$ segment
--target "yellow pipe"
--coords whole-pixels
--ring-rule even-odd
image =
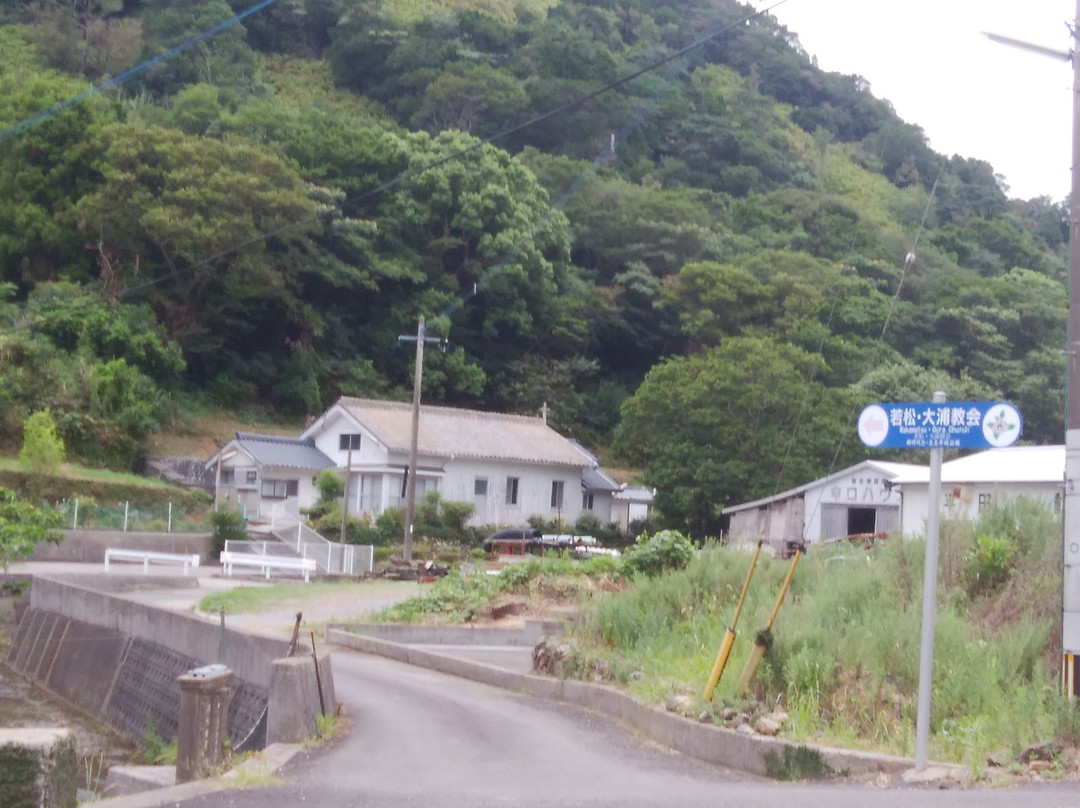
[[[755,644],[747,661],[736,687],[736,695],[742,695],[746,690],[766,650],[766,645],[759,640]],[[764,632],[770,630],[777,616],[791,583],[796,567],[801,555],[800,551],[796,550],[787,574],[784,580],[778,597]]]
[[[796,567],[801,556],[801,551],[796,550],[787,574],[784,581],[778,598],[775,604],[766,628],[771,629],[791,583]]]
[[[723,640],[704,692],[704,698],[707,702],[712,700],[714,691],[721,677],[731,652],[736,634],[730,627],[725,632]]]
[[[711,701],[716,687],[723,673],[732,649],[736,634],[735,629],[739,619],[753,574],[761,552],[762,542],[759,541],[743,586],[731,626],[727,628],[704,692],[705,701]]]

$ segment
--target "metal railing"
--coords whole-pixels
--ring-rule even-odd
[[[313,558],[322,571],[330,573],[341,573],[349,575],[357,575],[373,570],[373,547],[369,545],[354,545],[335,543],[330,541],[312,529],[299,518],[286,510],[283,502],[272,507],[270,527],[271,534],[280,541],[294,549],[296,554],[303,558]]]

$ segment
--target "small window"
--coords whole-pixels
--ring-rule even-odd
[[[985,506],[989,506],[992,501],[992,495],[988,493],[984,493],[978,495],[978,507],[980,512]]]
[[[246,473],[246,483],[252,485],[257,482],[257,470],[248,470]]]
[[[358,451],[361,446],[361,434],[348,434],[344,433],[339,435],[339,450],[347,450]]]
[[[263,498],[272,499],[284,499],[291,496],[297,496],[298,492],[298,480],[263,480],[261,487],[261,494]]]
[[[488,480],[485,478],[476,478],[474,481],[474,496],[482,497],[486,497],[488,492]]]
[[[582,506],[583,510],[588,511],[592,511],[594,508],[594,493],[583,493],[583,499]]]
[[[551,508],[561,509],[563,504],[564,482],[562,481],[552,481],[551,498]]]
[[[1055,513],[1061,513],[1062,507],[1062,494],[1063,493],[1059,492],[1054,494],[1054,502],[1053,507]]]
[[[401,491],[400,495],[403,499],[407,497],[408,489],[408,483],[409,475],[407,467],[403,473],[402,480]]]
[[[515,477],[507,477],[506,484],[506,504],[511,505],[517,505],[518,503],[519,478]]]
[[[220,486],[232,487],[234,485],[235,477],[235,473],[233,469],[220,469]]]

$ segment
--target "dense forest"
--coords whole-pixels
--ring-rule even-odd
[[[1047,198],[1013,201],[987,162],[933,152],[919,126],[903,121],[860,77],[822,72],[777,20],[735,0],[283,0],[255,5],[254,0],[0,0],[0,417],[6,444],[17,448],[24,418],[49,407],[72,458],[118,468],[139,466],[147,438],[189,407],[260,408],[295,417],[317,413],[339,395],[408,398],[413,356],[397,337],[415,333],[419,316],[448,346],[425,357],[424,401],[527,414],[549,403],[553,425],[606,455],[641,468],[664,520],[703,535],[715,532],[723,505],[773,493],[867,456],[854,437],[853,414],[872,400],[925,400],[935,388],[956,399],[1005,397],[1021,407],[1027,442],[1060,442],[1063,431],[1067,205]]]

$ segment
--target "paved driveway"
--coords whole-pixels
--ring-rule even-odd
[[[637,740],[624,726],[582,710],[518,695],[378,657],[344,652],[334,654],[335,687],[348,708],[353,730],[331,746],[300,755],[282,771],[286,785],[205,795],[168,805],[186,808],[294,808],[301,805],[358,808],[365,806],[447,808],[502,806],[545,808],[581,806],[699,806],[745,808],[760,806],[805,806],[825,808],[968,806],[975,808],[1074,808],[1080,801],[1080,789],[1076,785],[1032,787],[1020,790],[885,788],[839,784],[781,784],[705,765]]]

